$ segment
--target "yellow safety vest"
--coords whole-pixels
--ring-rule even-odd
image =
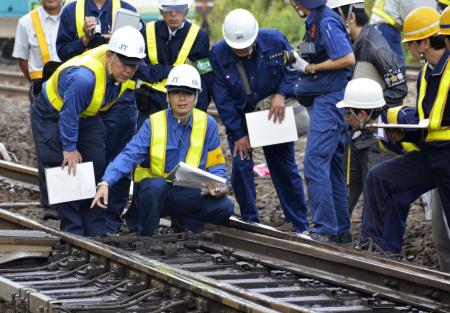
[[[387,23],[397,29],[401,29],[401,26],[396,22],[395,18],[394,18],[386,12],[385,11],[384,6],[385,8],[385,0],[377,0],[373,8],[372,7],[372,12],[383,18]]]
[[[450,61],[448,60],[444,69],[434,103],[429,116],[430,122],[426,138],[426,141],[435,141],[450,140],[450,126],[441,126],[443,116],[446,106],[450,84]],[[425,78],[428,65],[428,63],[422,68],[421,83],[419,92],[418,107],[418,111],[420,120],[424,120],[425,116],[423,108],[423,101],[427,91],[427,82]]]
[[[83,27],[83,26],[85,22],[85,1],[87,0],[77,0],[75,10],[76,27],[77,33],[79,38],[82,38],[84,34]],[[120,0],[112,0],[112,25],[114,25],[114,21],[115,17],[117,11],[121,6]]]
[[[191,26],[175,61],[173,66],[185,63],[188,57],[198,33],[199,33],[200,27],[192,23]],[[148,56],[151,64],[158,64],[158,58],[156,38],[155,21],[147,23],[146,28],[146,33]],[[155,83],[144,82],[142,83],[154,89],[164,93],[167,93],[165,86],[167,78],[163,80]]]
[[[107,72],[105,62],[106,53],[109,47],[105,44],[93,49],[89,50],[84,53],[73,58],[62,64],[52,75],[45,85],[45,90],[48,98],[53,107],[59,112],[64,104],[62,97],[59,93],[58,86],[59,76],[62,71],[70,67],[85,67],[93,72],[96,80],[94,90],[91,101],[85,111],[81,113],[80,117],[82,118],[96,115],[100,111],[105,111],[109,109],[128,87],[128,82],[121,84],[121,88],[117,97],[105,106],[101,107],[105,96],[106,88],[106,78]]]
[[[151,129],[151,137],[149,153],[150,157],[150,168],[146,168],[138,165],[135,170],[134,175],[134,182],[139,183],[143,178],[161,177],[166,178],[168,174],[165,170],[166,150],[168,137],[167,132],[167,109],[150,115]],[[190,138],[190,145],[185,162],[190,165],[195,167],[199,167],[203,150],[207,127],[207,114],[201,110],[193,109],[192,114],[192,130]]]
[[[447,6],[449,6],[450,4],[450,0],[438,0],[438,2],[443,4]]]
[[[388,123],[393,124],[398,124],[398,115],[402,108],[407,107],[404,105],[400,106],[394,107],[393,108],[389,108],[387,112],[387,117]],[[413,151],[417,151],[420,150],[418,146],[411,142],[401,142],[402,147],[405,152]]]
[[[40,50],[42,60],[44,65],[51,60],[50,54],[44,32],[39,15],[38,9],[36,9],[31,12],[31,17],[33,26],[36,36]],[[36,79],[40,79],[44,76],[42,70],[38,71],[33,71],[29,73],[32,80]]]

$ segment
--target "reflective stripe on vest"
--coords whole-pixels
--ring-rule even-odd
[[[401,105],[403,106],[392,107],[394,108],[389,108],[387,112],[387,117],[388,123],[393,124],[398,124],[398,115],[402,108],[406,107],[406,105]],[[405,152],[413,151],[417,151],[420,150],[418,146],[411,142],[401,142],[402,147]]]
[[[75,10],[76,27],[77,33],[79,38],[82,38],[84,35],[83,26],[85,22],[85,1],[87,0],[77,0]],[[112,23],[111,28],[113,24],[114,26],[114,22],[115,16],[117,11],[121,6],[120,0],[112,0]]]
[[[429,116],[430,124],[427,135],[426,141],[450,140],[450,126],[441,126],[443,116],[446,106],[450,84],[450,61],[447,60],[447,63],[443,71],[436,97]],[[423,108],[423,101],[425,97],[427,89],[426,72],[428,66],[428,62],[422,69],[421,82],[418,100],[418,111],[420,120],[426,119]]]
[[[401,28],[393,17],[387,13],[386,13],[384,9],[385,5],[385,1],[383,0],[378,0],[375,5],[372,9],[372,13],[374,13],[383,18],[387,23],[395,28],[400,29],[402,29]]]
[[[185,63],[188,57],[200,29],[200,27],[192,23],[191,26],[175,61],[173,66]],[[151,64],[158,64],[158,58],[156,36],[155,23],[154,21],[146,24],[146,33],[148,56]],[[165,87],[166,79],[155,83],[142,82],[146,85],[152,88],[161,92],[165,93],[168,91]]]
[[[141,166],[137,166],[134,173],[134,182],[139,183],[143,178],[162,177],[166,178],[168,174],[165,170],[165,165],[167,142],[168,138],[167,133],[167,109],[153,114],[150,116],[151,128],[150,156],[150,168],[146,168]],[[204,112],[197,109],[194,109],[192,113],[192,130],[190,138],[190,147],[187,153],[185,161],[188,164],[195,167],[199,167],[203,150],[207,127],[207,114]]]
[[[50,54],[42,25],[40,19],[38,9],[36,9],[31,12],[31,17],[33,26],[36,36],[40,50],[42,60],[44,65],[50,61],[51,59]],[[34,71],[30,72],[30,78],[33,80],[42,78],[42,71]]]
[[[93,72],[95,76],[95,86],[91,101],[85,110],[81,113],[80,117],[95,116],[100,110],[104,111],[110,108],[123,93],[127,88],[128,84],[126,83],[122,84],[118,96],[104,107],[101,107],[105,96],[106,88],[106,72],[105,59],[108,46],[105,44],[93,49],[89,50],[82,54],[73,58],[59,66],[46,83],[45,90],[48,98],[53,107],[59,112],[63,105],[63,99],[59,93],[58,86],[59,76],[62,71],[70,67],[85,67]]]

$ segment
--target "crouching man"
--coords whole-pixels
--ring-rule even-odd
[[[139,183],[136,190],[139,213],[139,233],[144,236],[152,236],[159,225],[160,217],[169,216],[174,219],[182,226],[194,232],[199,232],[204,223],[225,224],[233,212],[233,203],[225,196],[228,192],[227,187],[208,186],[208,194],[203,196],[199,189],[176,186],[166,180],[168,173],[181,161],[226,179],[226,170],[223,155],[221,151],[217,125],[213,118],[202,111],[194,108],[201,90],[201,84],[200,75],[194,67],[186,64],[182,64],[174,67],[169,74],[166,86],[168,93],[167,100],[169,105],[168,109],[153,114],[144,123],[138,132],[119,155],[108,165],[91,206],[107,207],[108,189],[122,177],[131,173],[138,163],[144,162],[146,167],[139,166],[134,173],[134,182]]]

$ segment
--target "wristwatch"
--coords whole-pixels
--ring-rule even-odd
[[[109,186],[108,182],[104,181],[102,181],[97,184],[97,188],[99,188],[101,186],[105,186],[109,187]]]

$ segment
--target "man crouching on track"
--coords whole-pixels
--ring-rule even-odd
[[[32,105],[31,118],[33,126],[38,131],[36,145],[39,158],[45,167],[68,166],[68,173],[76,175],[76,165],[81,162],[92,161],[97,182],[103,173],[106,166],[104,137],[105,133],[102,121],[98,115],[99,111],[104,111],[110,108],[128,87],[128,81],[134,74],[138,65],[145,56],[145,46],[143,37],[138,30],[127,26],[116,31],[111,37],[109,45],[103,45],[75,57],[60,66],[57,70],[43,86],[42,93]],[[89,209],[89,200],[83,200],[59,204],[54,206],[59,210],[61,221],[60,230],[83,236],[92,236],[106,234],[106,211],[98,208],[94,209]]]
[[[201,90],[201,84],[200,75],[194,67],[186,64],[182,64],[174,67],[169,74],[166,85],[168,93],[167,98],[169,108],[151,115],[144,123],[138,132],[119,155],[108,165],[91,206],[107,207],[108,189],[122,177],[131,173],[137,164],[144,162],[148,164],[146,173],[135,174],[134,182],[139,183],[136,191],[140,217],[139,224],[139,233],[144,236],[152,236],[159,225],[160,216],[171,216],[172,220],[176,219],[180,225],[194,232],[199,232],[204,223],[225,224],[233,212],[233,203],[225,196],[228,192],[227,187],[208,186],[209,195],[202,195],[199,189],[175,186],[166,180],[167,174],[181,161],[226,179],[226,170],[216,123],[213,118],[202,111],[194,108]]]

